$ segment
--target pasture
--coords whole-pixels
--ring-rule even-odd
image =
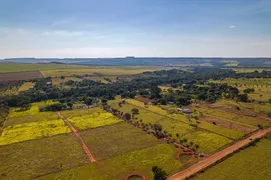
[[[123,179],[129,174],[136,172],[143,175],[147,176],[151,179],[153,179],[153,175],[151,171],[151,166],[158,166],[162,168],[169,173],[173,173],[183,168],[185,164],[181,163],[180,161],[175,158],[175,154],[179,151],[171,145],[167,144],[159,144],[157,145],[143,149],[127,153],[100,161],[98,164],[91,164],[84,166],[62,171],[44,176],[39,178],[41,180],[46,180],[67,179],[74,180],[81,179],[104,180]]]
[[[80,143],[76,139],[75,137],[70,134],[65,134],[46,138],[38,139],[2,146],[0,146],[0,179],[19,179],[24,180],[33,179],[39,176],[45,175],[51,173],[75,167],[84,165],[88,163],[88,161],[85,155],[81,149]]]
[[[271,156],[270,152],[271,144],[271,139],[264,139],[257,143],[255,147],[250,147],[240,151],[227,159],[202,173],[197,175],[194,179],[197,180],[211,180],[209,179],[224,180],[232,179],[241,180],[246,180],[271,179],[271,173],[270,169],[271,165]]]
[[[136,108],[139,110],[139,114],[135,115],[134,121],[141,121],[145,124],[149,124],[149,123],[153,124],[157,123],[163,126],[163,130],[161,131],[165,131],[178,141],[182,139],[187,139],[186,145],[190,145],[191,143],[199,145],[199,151],[202,151],[206,153],[211,153],[231,142],[232,142],[227,135],[231,136],[229,137],[240,138],[243,134],[229,129],[216,127],[211,127],[215,125],[204,126],[202,128],[189,125],[196,122],[196,120],[192,120],[183,115],[179,114],[168,114],[166,110],[164,110],[157,106],[149,105],[145,106],[144,103],[134,100],[126,99],[126,104],[122,104],[120,108],[119,104],[120,100],[109,101],[110,107],[116,108],[120,111],[124,113],[131,113],[132,108]],[[227,132],[225,134],[221,135],[223,132]]]
[[[118,123],[88,130],[80,131],[81,136],[91,151],[94,155],[95,159],[99,161],[100,160],[105,159],[119,155],[153,146],[163,142],[158,140],[152,135],[150,135],[140,129],[132,127],[132,125],[124,122]]]
[[[35,83],[31,82],[24,82],[22,86],[21,84],[21,86],[18,90],[18,92],[25,91],[29,90],[29,89],[35,85]]]

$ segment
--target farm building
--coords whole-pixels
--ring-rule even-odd
[[[182,112],[184,110],[181,108],[177,108],[178,112]]]
[[[188,109],[184,109],[183,111],[185,114],[189,114],[193,113],[192,110]]]

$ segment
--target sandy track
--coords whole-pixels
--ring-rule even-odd
[[[267,133],[271,131],[271,127],[268,128],[263,130],[258,131],[249,137],[243,140],[239,141],[232,145],[212,155],[192,166],[184,170],[169,177],[168,176],[168,180],[182,180],[210,166],[216,162],[231,154],[241,148],[245,146],[251,142],[250,138],[255,139],[259,138],[263,136]]]
[[[87,155],[89,160],[91,161],[89,162],[96,162],[95,158],[94,157],[91,153],[90,151],[83,140],[80,135],[77,131],[70,123],[65,117],[64,118],[60,112],[57,112],[57,114],[65,123],[71,130],[76,137],[81,141],[82,148]]]

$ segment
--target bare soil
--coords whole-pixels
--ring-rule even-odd
[[[30,72],[18,72],[4,73],[0,73],[0,82],[16,81],[19,80],[28,80],[37,78],[41,78],[42,76],[42,74],[38,71],[32,71]]]

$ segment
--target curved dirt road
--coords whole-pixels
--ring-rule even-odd
[[[243,147],[251,142],[250,138],[254,139],[252,140],[259,138],[263,136],[267,133],[271,131],[271,127],[268,128],[263,130],[258,131],[249,137],[243,140],[239,141],[232,145],[212,155],[192,166],[184,170],[169,177],[168,176],[168,180],[182,180],[208,167],[213,164],[219,160],[220,160],[226,156],[236,151],[242,147]]]
[[[72,131],[75,136],[81,141],[82,147],[82,148],[87,155],[89,160],[91,161],[89,162],[96,162],[95,158],[94,157],[91,153],[90,151],[77,131],[70,123],[65,117],[64,118],[60,112],[57,112],[57,114],[65,123]]]

